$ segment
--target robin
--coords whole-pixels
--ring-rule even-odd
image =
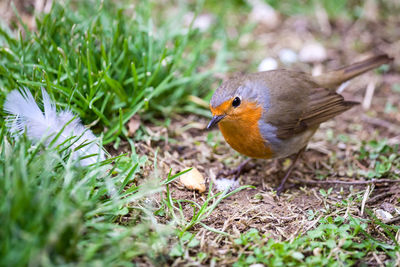
[[[213,117],[207,127],[207,130],[217,124],[226,141],[233,149],[251,158],[269,159],[286,157],[296,154],[295,159],[277,189],[278,196],[283,190],[285,182],[290,175],[297,160],[318,128],[320,124],[338,115],[360,103],[344,100],[343,96],[335,92],[338,85],[352,78],[393,60],[386,55],[379,55],[363,61],[314,77],[307,73],[283,69],[240,75],[226,81],[216,90],[211,99],[210,106]],[[238,174],[248,160],[237,169]]]

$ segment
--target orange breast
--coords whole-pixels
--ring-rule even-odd
[[[260,120],[262,112],[262,108],[257,106],[253,103],[242,103],[246,106],[241,107],[240,112],[236,113],[232,116],[224,118],[223,120],[219,122],[219,127],[227,143],[234,149],[240,153],[253,158],[263,158],[267,159],[273,157],[273,152],[269,146],[266,143],[260,133],[258,125],[258,121]]]

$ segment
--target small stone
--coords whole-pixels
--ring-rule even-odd
[[[199,29],[200,32],[204,32],[207,31],[214,22],[215,19],[213,15],[209,14],[200,14],[195,18],[194,19],[195,14],[191,12],[189,13],[188,13],[183,17],[185,25],[189,26],[192,21],[193,21],[192,27],[195,29]]]
[[[267,28],[272,29],[276,28],[280,23],[280,17],[279,15],[271,6],[264,2],[259,0],[249,0],[249,1],[252,6],[252,10],[249,16],[250,21],[257,23],[260,23],[267,27]]]
[[[300,50],[299,57],[300,61],[305,62],[320,62],[324,61],[327,57],[327,53],[325,49],[321,44],[317,43],[311,43],[306,45]]]
[[[393,216],[388,212],[382,209],[379,209],[375,210],[375,213],[376,217],[384,222],[386,222],[393,218]]]
[[[317,247],[313,249],[313,255],[317,257],[321,255],[321,253],[322,249],[319,247]]]
[[[344,143],[343,142],[339,142],[337,146],[339,149],[344,150],[346,149],[347,145]]]
[[[193,24],[193,27],[198,29],[202,32],[204,32],[208,30],[213,23],[214,21],[214,17],[210,14],[200,14],[195,20]]]
[[[274,59],[270,57],[269,57],[262,60],[258,67],[258,71],[266,71],[273,70],[277,69],[278,65],[277,61]]]
[[[287,64],[291,64],[297,61],[298,58],[297,53],[290,49],[284,48],[279,51],[279,58],[282,63]]]

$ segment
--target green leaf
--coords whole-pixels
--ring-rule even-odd
[[[335,248],[337,246],[335,240],[330,239],[325,242],[326,246],[330,248],[331,249]]]
[[[324,232],[319,228],[317,228],[317,229],[309,231],[307,234],[310,238],[314,239],[322,237],[324,234]]]
[[[291,252],[291,257],[299,261],[302,261],[300,260],[304,259],[304,255],[300,252],[296,251],[292,253]]]
[[[188,247],[193,248],[199,246],[200,242],[197,238],[193,238],[188,244]]]
[[[169,254],[170,257],[179,257],[183,256],[184,252],[184,251],[181,245],[179,244],[175,244],[170,251]]]

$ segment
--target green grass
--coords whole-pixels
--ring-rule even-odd
[[[395,171],[400,169],[400,153],[399,144],[391,146],[387,144],[387,140],[383,139],[384,140],[372,140],[368,142],[363,142],[359,152],[358,159],[362,162],[369,161],[368,170],[359,170],[359,175],[370,178],[377,178],[386,177],[394,179],[400,179],[400,173]]]
[[[392,240],[391,244],[384,243],[371,237],[367,231],[367,224],[375,222],[372,220],[362,220],[351,217],[346,218],[339,216],[333,217],[329,216],[320,220],[318,226],[314,229],[309,231],[303,235],[295,238],[291,241],[284,241],[280,242],[259,233],[257,229],[252,229],[240,236],[235,242],[238,252],[240,250],[239,259],[233,266],[246,266],[257,263],[261,263],[271,266],[326,266],[367,265],[366,258],[370,253],[385,253],[390,257],[385,263],[386,266],[395,266],[395,264],[400,247],[396,239]],[[381,224],[393,234],[400,229],[400,227]]]
[[[134,6],[123,5],[119,7],[110,1],[84,1],[73,9],[68,5],[54,4],[51,12],[36,19],[37,31],[30,31],[25,24],[25,36],[16,36],[5,28],[0,29],[0,98],[4,99],[5,94],[12,89],[25,86],[38,93],[41,86],[45,87],[51,96],[57,100],[58,106],[71,108],[85,123],[95,124],[94,130],[105,133],[104,144],[114,141],[120,136],[126,136],[127,131],[124,125],[132,116],[140,111],[147,118],[170,114],[171,112],[196,111],[186,97],[190,95],[201,95],[209,91],[206,80],[213,71],[218,71],[217,67],[211,66],[205,71],[199,72],[198,67],[208,62],[213,39],[202,38],[198,30],[191,29],[190,25],[184,26],[179,18],[182,14],[164,21],[157,21],[152,2],[140,1]],[[183,5],[179,12],[183,13],[186,9]]]
[[[171,226],[158,224],[154,218],[151,205],[143,201],[150,196],[162,190],[162,184],[156,176],[139,186],[134,176],[146,159],[135,161],[133,157],[126,156],[115,159],[115,164],[111,165],[110,161],[88,167],[78,167],[67,152],[61,153],[55,148],[44,149],[42,143],[34,146],[24,138],[10,143],[8,138],[2,135],[0,142],[0,220],[2,224],[0,231],[0,266],[46,265],[101,262],[106,265],[115,262],[120,264],[129,263],[133,258],[144,255],[154,259],[163,253],[172,230]]]
[[[180,257],[184,258],[189,254],[189,250],[198,246],[201,242],[195,236],[195,234],[189,231],[196,225],[203,227],[207,230],[224,236],[229,236],[231,235],[202,223],[216,208],[220,202],[238,192],[252,186],[242,186],[230,192],[226,191],[215,194],[212,191],[213,187],[211,183],[205,200],[203,205],[191,200],[173,199],[170,193],[169,187],[167,185],[167,194],[160,209],[163,213],[166,212],[166,215],[174,221],[177,227],[176,236],[177,234],[177,242],[172,247],[168,255],[173,258]],[[189,204],[193,210],[191,218],[186,218],[184,214],[183,207],[185,203]],[[207,258],[206,254],[199,252],[196,257],[186,259],[189,260],[200,262]]]

